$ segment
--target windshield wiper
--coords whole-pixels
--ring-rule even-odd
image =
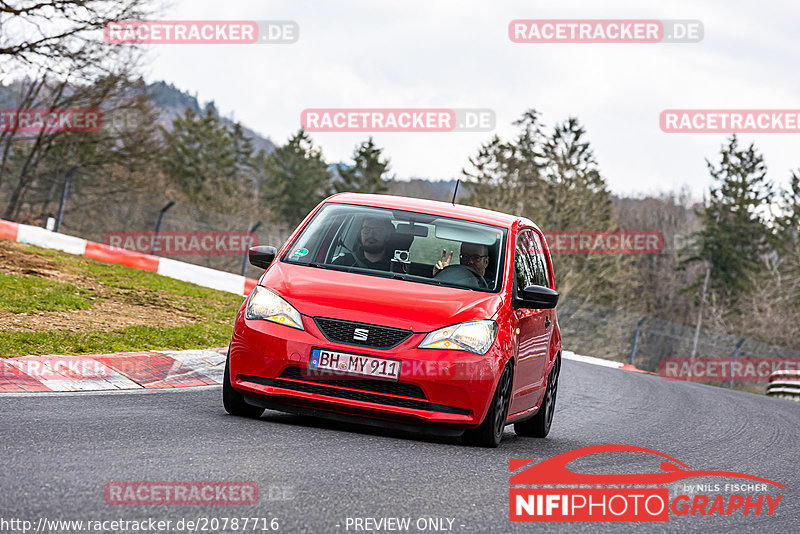
[[[304,265],[310,265],[319,268],[351,273],[352,272],[360,273],[384,277],[391,277],[393,273],[385,271],[367,268],[356,265],[349,266],[332,264],[318,263],[309,263]]]
[[[310,262],[306,264],[304,264],[314,267],[324,269],[331,269],[333,268],[329,265],[322,263],[314,262]],[[303,265],[302,263],[298,263],[299,265]]]

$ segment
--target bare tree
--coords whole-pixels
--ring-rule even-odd
[[[131,47],[124,45],[111,45],[104,41],[102,32],[107,23],[120,20],[141,20],[154,12],[154,0],[20,0],[13,2],[0,0],[0,77],[0,82],[8,75],[15,77],[32,72],[45,71],[65,76],[91,67],[102,70],[116,61],[121,53],[129,52]]]
[[[147,104],[136,89],[136,74],[144,53],[140,47],[107,43],[103,38],[103,28],[110,21],[140,19],[154,11],[155,0],[65,0],[8,2],[0,0],[0,86],[6,102],[13,101],[15,108],[42,108],[48,110],[63,108],[89,108],[101,110],[107,119],[101,131],[80,133],[48,130],[28,133],[7,127],[0,129],[0,200],[5,201],[0,216],[7,218],[30,216],[35,204],[42,203],[42,213],[56,193],[67,169],[77,166],[85,172],[105,166],[130,166],[146,157],[142,150],[154,147],[150,137],[143,139],[143,127],[149,113]],[[140,119],[120,130],[118,121],[108,121],[124,111],[134,111]],[[6,78],[17,78],[12,83],[4,83]]]

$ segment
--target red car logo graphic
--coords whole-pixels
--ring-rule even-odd
[[[539,462],[510,477],[510,485],[566,485],[589,484],[597,485],[612,484],[650,485],[671,483],[686,478],[708,476],[741,478],[770,484],[782,488],[787,487],[768,479],[737,472],[705,470],[694,470],[676,459],[654,450],[638,446],[609,444],[585,447],[576,449]],[[574,460],[588,455],[606,452],[640,452],[659,456],[667,460],[660,463],[661,472],[636,474],[587,474],[577,473],[568,469],[567,465]],[[536,460],[510,460],[510,468],[511,472]]]

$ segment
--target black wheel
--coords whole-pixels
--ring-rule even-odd
[[[560,371],[561,359],[559,354],[548,376],[546,389],[542,405],[535,416],[527,420],[515,424],[514,428],[517,435],[525,437],[534,437],[543,438],[547,436],[550,430],[554,413],[557,394],[558,382]]]
[[[232,415],[253,418],[258,418],[263,414],[264,409],[246,403],[242,394],[233,389],[230,376],[230,347],[229,349],[224,373],[223,384],[223,404],[226,411]]]
[[[512,367],[510,361],[506,366],[499,380],[493,397],[491,406],[481,426],[476,429],[467,430],[463,436],[464,441],[471,444],[492,448],[499,446],[506,423],[512,387]]]

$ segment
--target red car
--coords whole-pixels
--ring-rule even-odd
[[[238,312],[224,376],[223,395],[225,410],[234,415],[260,417],[265,409],[406,428],[424,428],[450,434],[462,434],[471,443],[494,447],[500,443],[505,425],[514,424],[517,435],[545,437],[550,429],[555,405],[561,357],[561,339],[555,308],[558,300],[549,251],[542,232],[528,219],[472,207],[401,197],[344,193],[326,199],[306,217],[279,252],[273,247],[252,247],[250,262],[267,270]]]

